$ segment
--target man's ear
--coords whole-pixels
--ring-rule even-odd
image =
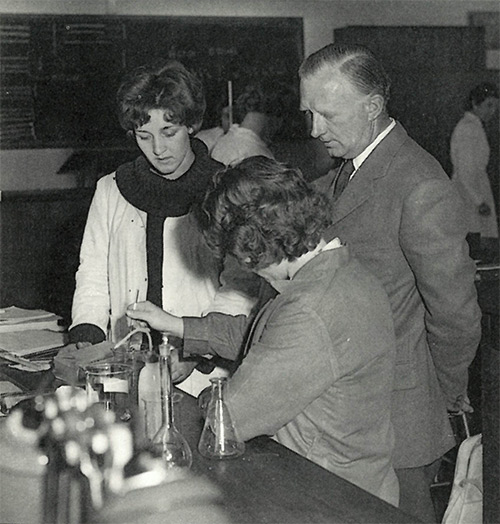
[[[379,94],[372,94],[367,98],[366,105],[367,112],[369,120],[373,121],[381,115],[385,110],[385,102],[383,97]]]

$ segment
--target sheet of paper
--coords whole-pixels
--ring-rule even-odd
[[[64,331],[64,327],[59,325],[57,321],[61,318],[53,314],[53,317],[48,317],[43,319],[39,319],[13,323],[8,322],[0,322],[0,333],[14,331],[37,330],[43,330],[48,329],[54,331]]]
[[[0,407],[1,405],[0,413],[0,417],[7,415],[10,408],[15,405],[15,401],[9,402],[8,396],[13,394],[20,393],[23,391],[13,384],[7,381],[0,381]]]
[[[19,393],[23,391],[18,387],[11,383],[7,381],[0,381],[0,395],[2,395],[12,393]]]
[[[0,333],[0,348],[8,351],[16,355],[24,356],[64,346],[66,343],[66,337],[65,333],[46,330],[33,330],[29,331],[20,331]]]
[[[53,313],[42,310],[37,309],[35,310],[19,308],[15,306],[11,306],[6,308],[0,309],[0,324],[12,324],[34,320],[47,318],[54,317]]]

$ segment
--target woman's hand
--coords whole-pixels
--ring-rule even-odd
[[[165,332],[183,339],[184,330],[183,319],[170,314],[148,301],[131,304],[127,309],[127,316],[135,320],[140,320],[145,322],[152,328],[162,332]]]

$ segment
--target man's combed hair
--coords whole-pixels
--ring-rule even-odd
[[[170,61],[148,66],[140,66],[125,77],[117,93],[118,115],[121,126],[128,131],[133,131],[149,121],[149,111],[159,109],[164,111],[166,120],[173,123],[192,127],[194,132],[198,131],[201,126],[206,107],[205,97],[201,80],[177,61]]]
[[[218,173],[214,179],[214,186],[208,192],[198,212],[198,218],[208,244],[219,256],[233,255],[242,263],[251,269],[260,269],[283,260],[294,260],[317,246],[325,230],[330,224],[331,213],[325,196],[315,191],[304,179],[300,172],[274,160],[261,156],[246,159],[236,166]]]
[[[377,94],[382,96],[386,105],[389,100],[390,94],[390,80],[384,68],[372,51],[365,47],[360,45],[344,45],[330,44],[312,54],[304,60],[299,69],[299,76],[303,78],[307,77],[317,72],[324,67],[338,68],[341,73],[347,76],[352,83],[362,94]]]

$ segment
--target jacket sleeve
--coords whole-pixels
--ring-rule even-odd
[[[73,300],[72,311],[72,324],[70,329],[81,324],[93,324],[106,333],[108,328],[110,305],[108,277],[109,229],[107,215],[109,196],[105,178],[99,181],[90,207],[80,252],[80,263],[76,275],[76,288]]]
[[[338,375],[332,364],[329,349],[333,345],[323,324],[317,315],[302,307],[295,307],[293,303],[281,308],[268,318],[261,335],[252,345],[250,351],[229,382],[227,393],[227,403],[238,437],[245,441],[260,435],[273,435],[282,427],[291,421],[330,386]]]
[[[468,246],[465,240],[466,230],[461,209],[461,203],[455,188],[449,180],[428,179],[418,184],[404,201],[400,233],[400,244],[414,274],[417,288],[424,303],[427,338],[440,385],[449,405],[453,404],[459,396],[467,394],[468,367],[475,355],[479,343],[481,330],[480,323],[481,316],[474,282],[475,265],[468,253]]]
[[[325,347],[330,347],[332,343],[323,325],[316,315],[290,304],[285,308],[280,308],[280,314],[271,315],[259,340],[255,342],[228,384],[227,401],[233,423],[240,439],[247,440],[259,435],[271,435],[291,420],[333,383],[335,374]],[[213,313],[203,318],[185,318],[184,351],[216,354],[229,358],[237,353],[233,349],[245,332],[249,321],[244,316],[234,317]],[[230,338],[239,333],[235,338]]]
[[[183,317],[184,327],[183,350],[184,356],[205,355],[215,355],[230,360],[234,361],[238,358],[247,328],[251,324],[251,320],[245,315],[232,316],[220,313],[210,313],[203,317]]]
[[[82,323],[74,326],[69,330],[68,335],[68,342],[71,344],[75,344],[79,342],[90,342],[92,345],[97,344],[105,340],[106,334],[99,328],[93,324]]]

